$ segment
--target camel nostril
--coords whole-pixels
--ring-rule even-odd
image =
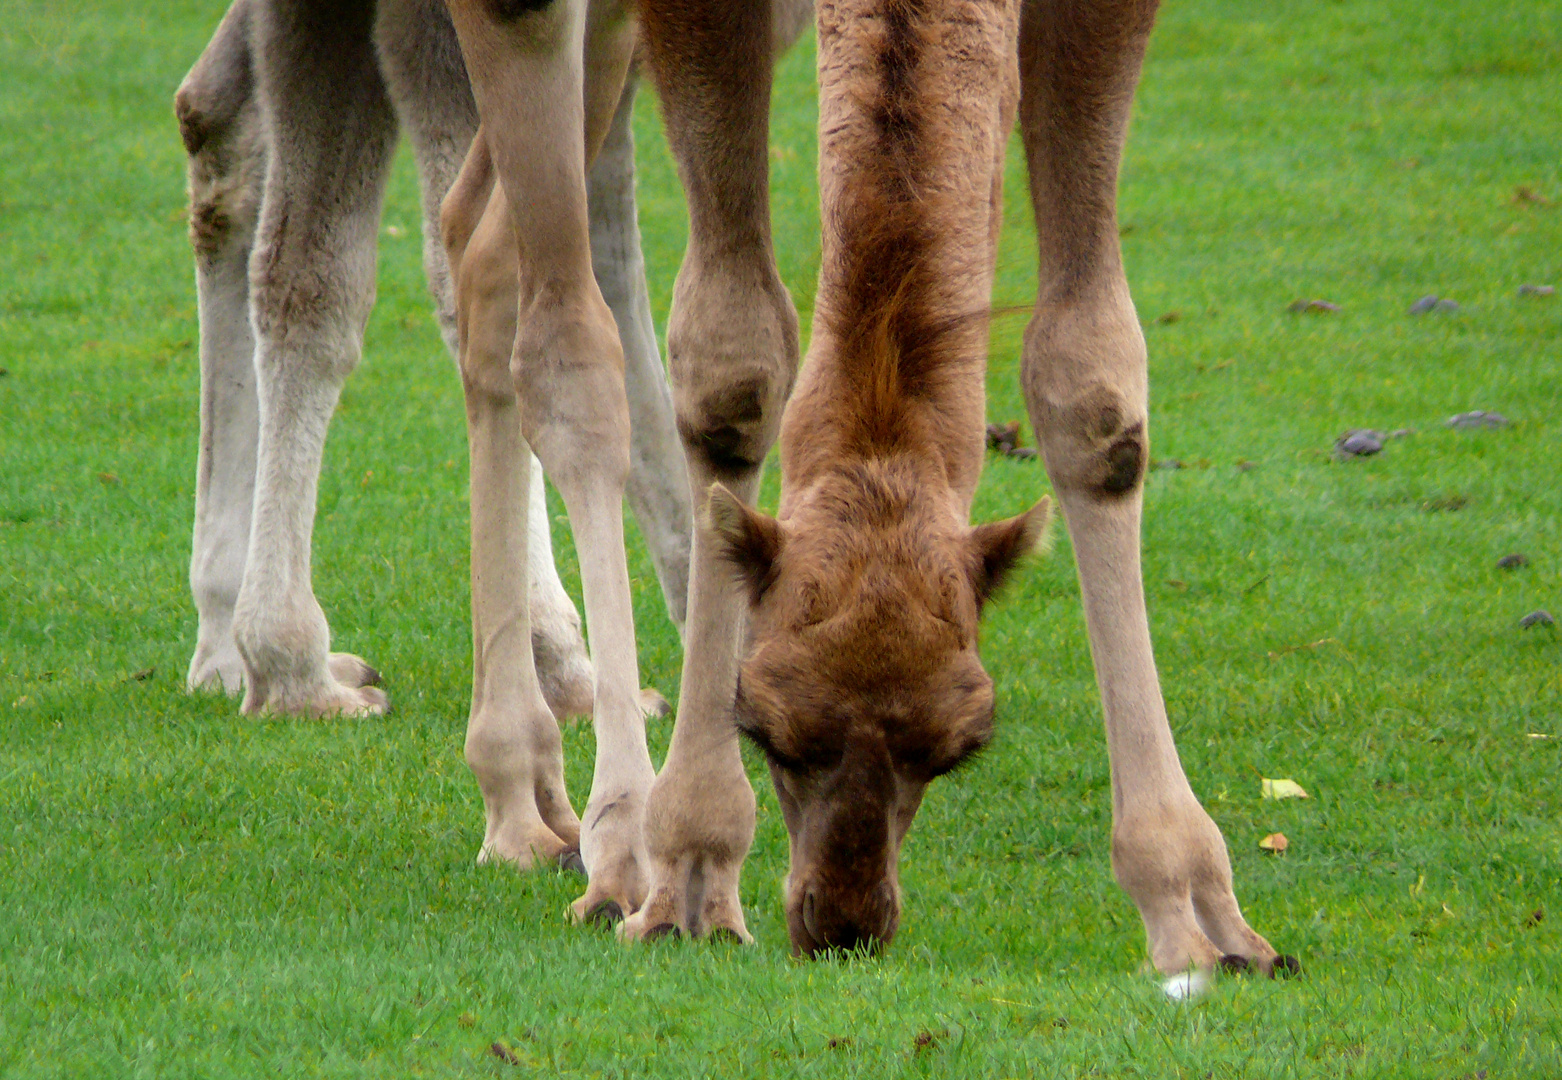
[[[815,895],[811,889],[804,892],[801,907],[802,920],[804,928],[815,942],[823,943],[823,937],[817,926],[817,911]]]

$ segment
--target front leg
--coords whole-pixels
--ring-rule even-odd
[[[1115,214],[1117,171],[1133,96],[1157,0],[1105,0],[1076,4],[1038,0],[1023,8],[1021,39],[1021,126],[1028,158],[1040,253],[1037,309],[1026,335],[1023,379],[1028,406],[1076,551],[1088,631],[1102,699],[1111,765],[1114,819],[1111,862],[1117,879],[1141,912],[1154,965],[1167,974],[1198,967],[1253,965],[1267,972],[1295,968],[1246,924],[1233,893],[1228,853],[1218,829],[1197,801],[1182,770],[1158,683],[1143,595],[1140,564],[1140,523],[1144,472],[1148,461],[1146,352],[1121,263]]]
[[[629,415],[624,389],[623,358],[614,321],[592,276],[585,185],[588,149],[599,144],[620,94],[633,40],[623,11],[563,0],[545,6],[454,0],[450,6],[483,122],[472,156],[447,201],[445,235],[456,277],[464,376],[478,355],[506,357],[521,430],[565,501],[580,557],[586,619],[595,668],[594,707],[597,753],[592,790],[580,828],[581,853],[590,881],[574,912],[584,918],[621,916],[637,908],[645,896],[642,815],[653,772],[646,744],[622,525],[622,504],[629,467]],[[492,177],[480,199],[474,182],[491,156]],[[469,242],[461,235],[472,215],[461,207],[482,207]]]
[[[772,18],[768,3],[643,1],[639,7],[643,36],[690,210],[690,242],[676,285],[668,335],[670,373],[695,506],[703,507],[709,487],[720,480],[742,499],[753,501],[763,462],[775,436],[797,365],[797,317],[775,266],[770,235],[767,160],[768,116],[772,54]],[[678,715],[666,762],[650,794],[644,834],[651,859],[651,891],[645,906],[623,925],[626,938],[719,932],[749,941],[738,896],[739,875],[754,832],[755,800],[742,764],[731,711],[746,608],[707,528],[694,531],[685,658]]]

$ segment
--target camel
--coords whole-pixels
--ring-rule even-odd
[[[705,517],[694,533],[683,687],[672,743],[660,775],[635,746],[586,819],[643,808],[643,828],[602,833],[598,856],[621,849],[576,912],[622,908],[624,938],[716,933],[748,941],[736,885],[754,831],[754,797],[738,758],[738,727],[765,752],[792,845],[785,904],[796,952],[888,943],[899,923],[898,850],[928,782],[979,749],[993,730],[992,689],[975,653],[979,608],[1045,527],[1046,504],[993,526],[966,524],[982,452],[983,335],[993,270],[1005,138],[1018,111],[1029,167],[1042,270],[1023,363],[1028,408],[1076,550],[1113,771],[1113,872],[1142,914],[1152,963],[1163,972],[1252,967],[1270,973],[1295,969],[1242,919],[1222,835],[1194,796],[1178,760],[1153,661],[1139,569],[1139,524],[1148,451],[1145,347],[1122,270],[1115,225],[1116,170],[1156,0],[827,0],[819,6],[820,180],[826,240],[814,340],[795,399],[796,318],[771,254],[766,166],[770,63],[768,5],[700,0],[640,0],[635,12],[690,208],[691,234],[668,327],[669,372],[692,485]],[[516,387],[526,436],[544,462],[571,460],[585,473],[560,489],[584,522],[623,477],[622,455],[580,457],[581,438],[626,440],[610,317],[593,290],[584,236],[584,175],[631,47],[614,5],[573,0],[449,0],[482,118],[482,134],[444,208],[466,371],[487,371],[496,392]],[[761,464],[780,427],[784,498],[775,520],[751,509]]]
[[[387,0],[332,5],[236,0],[174,97],[186,150],[201,332],[201,430],[190,582],[200,620],[188,686],[244,693],[243,711],[321,716],[382,713],[389,705],[377,671],[355,655],[329,652],[329,630],[312,590],[310,556],[315,496],[326,428],[343,384],[359,360],[363,327],[372,304],[375,236],[386,173],[398,126],[410,134],[422,185],[425,266],[446,344],[457,355],[458,326],[439,210],[477,131],[477,112],[452,24],[441,0]],[[494,398],[469,385],[473,439],[474,692],[467,751],[489,807],[480,857],[528,866],[540,857],[584,869],[576,839],[580,830],[564,790],[556,718],[595,712],[607,748],[617,732],[641,727],[643,710],[665,704],[650,690],[598,710],[599,686],[580,633],[580,620],[554,569],[540,463],[513,439],[507,456],[483,452],[482,434],[517,425],[514,392]],[[633,73],[616,76],[588,183],[589,251],[596,287],[611,311],[632,424],[626,491],[652,553],[670,618],[683,631],[691,533],[690,491],[649,310],[634,201],[632,110],[637,81]],[[782,0],[771,31],[776,49],[799,37],[812,11],[805,0]],[[604,749],[602,774],[624,754]],[[644,732],[629,737],[644,756]],[[609,547],[623,559],[621,534]],[[598,651],[614,638],[603,628]]]
[[[253,0],[235,0],[175,96],[175,108],[188,157],[191,240],[196,262],[201,362],[200,435],[190,581],[198,616],[197,642],[187,680],[189,688],[245,693],[244,711],[323,715],[383,712],[389,705],[377,671],[354,655],[328,652],[329,630],[312,590],[310,559],[315,493],[326,426],[342,385],[360,357],[362,328],[372,303],[375,233],[386,169],[398,125],[411,135],[422,187],[425,268],[443,336],[453,358],[457,350],[454,305],[438,221],[439,207],[471,143],[478,122],[453,32],[439,0],[384,5],[378,23],[366,16],[334,27],[355,68],[337,71],[338,85],[358,79],[359,127],[338,129],[332,114],[308,114],[291,94],[264,95]],[[601,286],[619,328],[635,425],[629,499],[651,552],[671,620],[683,629],[692,512],[646,290],[635,209],[631,118],[636,81],[629,78],[591,175],[591,244]],[[515,589],[527,578],[534,659],[549,706],[560,718],[592,712],[593,676],[578,617],[554,567],[541,467],[531,458],[527,506],[528,572],[502,584]],[[254,261],[257,231],[268,208],[284,220],[271,223],[262,265]],[[267,188],[267,159],[279,159],[279,181]],[[309,208],[302,224],[293,204]]]

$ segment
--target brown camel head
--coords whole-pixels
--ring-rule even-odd
[[[742,664],[735,701],[739,729],[765,753],[791,841],[786,907],[793,952],[809,956],[827,948],[880,947],[893,939],[899,920],[898,852],[929,783],[978,753],[993,737],[993,687],[976,654],[981,607],[1005,576],[1045,533],[1051,510],[1046,499],[1019,517],[971,528],[946,485],[906,461],[856,461],[822,476],[791,498],[782,522],[746,506],[722,486],[711,489],[708,522],[749,591],[752,606],[748,657]]]

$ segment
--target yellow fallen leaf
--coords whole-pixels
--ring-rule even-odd
[[[1262,798],[1269,799],[1304,798],[1310,797],[1302,787],[1291,779],[1277,779],[1261,778],[1261,784]]]
[[[1289,840],[1281,833],[1272,833],[1260,840],[1258,846],[1263,850],[1276,854],[1284,853],[1289,848]]]

